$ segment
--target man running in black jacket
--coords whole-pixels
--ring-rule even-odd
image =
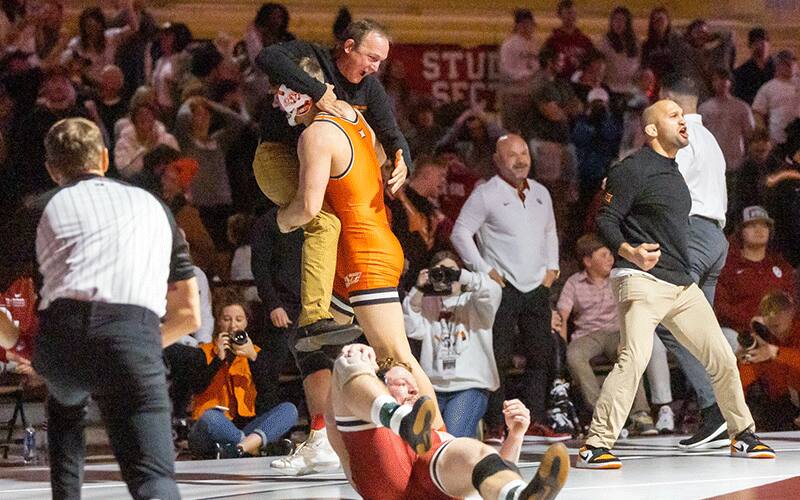
[[[688,145],[688,134],[682,110],[673,100],[661,100],[644,111],[643,118],[648,145],[614,167],[609,173],[603,206],[597,220],[600,237],[620,255],[611,274],[612,286],[618,301],[622,346],[617,363],[603,385],[584,447],[580,449],[576,468],[618,469],[622,463],[610,451],[626,420],[638,385],[652,353],[654,329],[660,322],[704,365],[712,381],[713,388],[731,436],[731,456],[751,458],[775,458],[775,453],[754,434],[754,422],[745,401],[734,355],[723,335],[710,305],[691,277],[688,244],[688,217],[691,206],[691,195],[674,159],[678,150]]]

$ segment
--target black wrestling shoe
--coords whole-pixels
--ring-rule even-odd
[[[549,447],[542,459],[539,467],[535,475],[528,485],[520,492],[519,500],[549,500],[556,497],[566,482],[570,466],[569,454],[566,447],[560,442]]]
[[[436,411],[436,404],[432,399],[426,396],[421,396],[415,403],[411,412],[403,417],[399,429],[399,434],[404,441],[414,450],[417,455],[422,455],[429,451],[432,446],[431,433],[431,427]]]
[[[352,342],[362,335],[363,331],[360,326],[353,324],[340,324],[331,319],[323,319],[299,329],[299,334],[294,347],[299,351],[304,352],[310,352],[318,350],[327,345],[344,345]]]
[[[697,433],[689,438],[679,441],[679,448],[684,450],[693,449],[707,449],[722,448],[730,445],[730,441],[727,430],[727,425],[717,405],[716,404],[705,410],[700,411],[704,413],[701,426]]]

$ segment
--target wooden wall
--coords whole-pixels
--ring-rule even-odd
[[[352,0],[347,3],[354,17],[372,17],[388,25],[396,41],[406,43],[454,43],[466,45],[501,42],[511,28],[511,14],[517,6],[530,6],[532,2],[508,0]],[[747,57],[746,32],[755,24],[769,27],[774,48],[799,48],[800,44],[800,0],[666,0],[662,1],[644,0],[578,0],[579,24],[586,33],[597,40],[607,30],[607,14],[618,4],[625,4],[636,16],[635,28],[642,39],[646,34],[647,16],[653,5],[664,5],[671,11],[674,26],[681,28],[697,17],[708,19],[714,26],[735,31],[740,59]],[[262,2],[238,0],[148,0],[149,8],[160,21],[182,21],[189,25],[197,37],[212,38],[220,31],[239,38]],[[338,9],[345,0],[285,0],[284,4],[289,8],[291,17],[290,30],[302,38],[325,43],[331,40],[331,26]],[[555,13],[556,0],[537,1],[534,10],[538,25],[537,36],[542,41],[558,22]],[[74,28],[77,14],[88,2],[76,0],[66,0],[68,26]],[[100,0],[100,5],[112,11],[114,0]]]

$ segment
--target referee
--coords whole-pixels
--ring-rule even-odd
[[[0,234],[7,239],[1,288],[7,279],[37,264],[40,326],[33,362],[35,370],[45,378],[48,388],[47,415],[52,494],[55,499],[80,499],[85,453],[84,428],[87,402],[90,396],[98,403],[110,441],[131,495],[136,499],[179,499],[175,477],[169,401],[161,347],[199,328],[198,290],[185,241],[178,231],[169,209],[144,190],[103,177],[108,167],[108,154],[98,127],[86,119],[72,118],[56,122],[45,137],[46,168],[59,187],[26,203]]]

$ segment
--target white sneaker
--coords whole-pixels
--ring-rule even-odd
[[[669,405],[663,405],[659,410],[658,419],[656,424],[656,428],[660,434],[674,433],[675,428],[674,415],[673,411]]]
[[[327,438],[326,429],[317,431],[311,430],[308,439],[296,447],[290,455],[275,460],[269,465],[281,474],[299,476],[316,473],[336,471],[340,466],[340,460],[332,448]]]

